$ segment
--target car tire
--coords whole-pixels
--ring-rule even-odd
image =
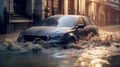
[[[70,39],[69,37],[68,44],[74,43],[72,44],[76,44],[77,43],[75,38],[74,37],[71,37]]]
[[[99,36],[99,33],[95,31],[96,32],[92,32],[92,36]]]
[[[72,48],[74,43],[75,45],[77,42],[75,38],[73,37],[72,37],[68,39],[67,44],[68,45],[63,45],[62,48],[67,49],[68,48]]]

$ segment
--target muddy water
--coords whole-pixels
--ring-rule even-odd
[[[73,67],[74,63],[74,60],[75,62],[77,58],[73,58],[69,59],[71,58],[66,54],[62,52],[67,50],[63,50],[55,48],[51,48],[49,49],[43,49],[43,50],[38,52],[28,51],[23,52],[15,51],[4,51],[0,52],[0,67]],[[55,50],[57,51],[52,51]]]
[[[90,39],[89,38],[89,37],[86,39],[79,42],[81,43],[77,44],[71,44],[76,47],[67,49],[57,48],[56,47],[46,48],[43,47],[43,44],[39,44],[25,43],[20,43],[8,41],[3,43],[0,43],[0,67],[120,67],[120,43],[119,32],[118,34],[114,33],[115,34],[107,33],[103,35],[101,35],[98,37],[94,37]]]
[[[34,54],[22,53],[20,54],[7,54],[3,55],[5,54],[0,54],[0,66],[3,67],[50,67],[48,66],[52,67],[54,65],[48,62],[49,60],[48,56],[40,53],[41,54]]]
[[[0,46],[1,44],[0,49],[0,67],[73,67],[74,63],[71,63],[76,60],[75,59],[77,58],[73,58],[72,61],[71,60],[67,54],[63,53],[64,51],[68,51],[70,50],[66,50],[59,48],[49,48],[47,49],[42,47],[41,48],[39,44],[34,44],[30,43],[24,44],[19,44],[15,42],[4,42],[6,43],[1,43]],[[41,50],[36,51],[32,50],[33,48],[38,49],[40,48]]]
[[[56,47],[52,48],[47,48],[49,49],[42,48],[42,50],[36,52],[29,50],[21,50],[23,51],[19,50],[15,51],[11,50],[13,51],[6,49],[8,48],[4,48],[7,50],[1,50],[0,53],[0,67],[120,67],[120,48],[113,46],[105,47],[107,46],[95,46],[97,47],[86,49],[78,49],[72,48],[66,49],[54,48]]]

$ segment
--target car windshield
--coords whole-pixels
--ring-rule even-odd
[[[55,17],[50,17],[45,20],[44,25],[44,26],[48,26],[59,27],[73,27],[76,19],[76,17],[64,16],[58,16],[60,17],[53,16]]]

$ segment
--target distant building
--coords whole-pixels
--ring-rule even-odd
[[[1,22],[2,27],[0,26],[0,29],[2,29],[0,32],[2,34],[13,32],[18,29],[23,29],[28,27],[31,22],[32,24],[33,18],[32,20],[33,12],[33,8],[34,10],[33,3],[35,1],[31,0],[0,0],[0,8],[3,8],[1,9],[0,10],[0,20],[1,18],[0,24]]]
[[[60,6],[63,6],[63,10],[64,14],[70,14],[79,15],[83,15],[87,16],[92,20],[94,21],[96,25],[100,26],[113,25],[120,24],[120,0],[66,0],[62,1],[63,3],[64,4]]]
[[[120,0],[87,0],[88,14],[89,17],[93,19],[92,20],[96,22],[97,25],[102,26],[111,25],[120,24]]]
[[[3,12],[4,8],[3,5],[4,7],[3,1],[5,0],[0,0],[0,34],[4,34],[5,30],[4,32],[4,19],[3,21],[4,17],[4,10]]]
[[[102,26],[109,25],[120,24],[120,0],[0,0],[0,31],[1,29],[0,34],[14,32],[16,30],[26,29],[27,28],[34,25],[41,25],[41,21],[49,16],[54,15],[63,14],[68,15],[66,14],[79,15],[83,15],[87,16],[94,21],[96,25]]]
[[[17,30],[20,30],[25,29],[29,27],[38,23],[39,23],[40,20],[36,21],[36,23],[32,22],[37,19],[33,18],[34,17],[36,17],[42,19],[39,17],[43,16],[39,13],[42,13],[42,0],[0,0],[0,30],[1,28],[0,34],[4,34],[13,32]],[[39,10],[39,12],[36,11]],[[40,16],[37,16],[38,15]]]
[[[22,30],[27,28],[31,26],[37,25],[41,25],[41,21],[45,18],[52,15],[58,14],[62,14],[64,13],[62,9],[59,9],[59,7],[63,8],[63,6],[61,6],[61,2],[62,4],[61,0],[0,0],[0,31],[1,29],[0,34],[4,34],[14,32],[17,30]]]

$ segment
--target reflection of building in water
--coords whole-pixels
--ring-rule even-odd
[[[95,23],[96,24],[101,26],[105,25],[109,25],[120,24],[120,0],[0,0],[0,31],[1,29],[0,33],[6,33],[6,28],[9,31],[13,31],[21,29],[25,29],[33,25],[40,25],[42,20],[43,19],[49,16],[54,15],[63,14],[68,15],[66,14],[79,15],[83,15],[87,16],[92,19]],[[4,8],[5,7],[7,8]]]

